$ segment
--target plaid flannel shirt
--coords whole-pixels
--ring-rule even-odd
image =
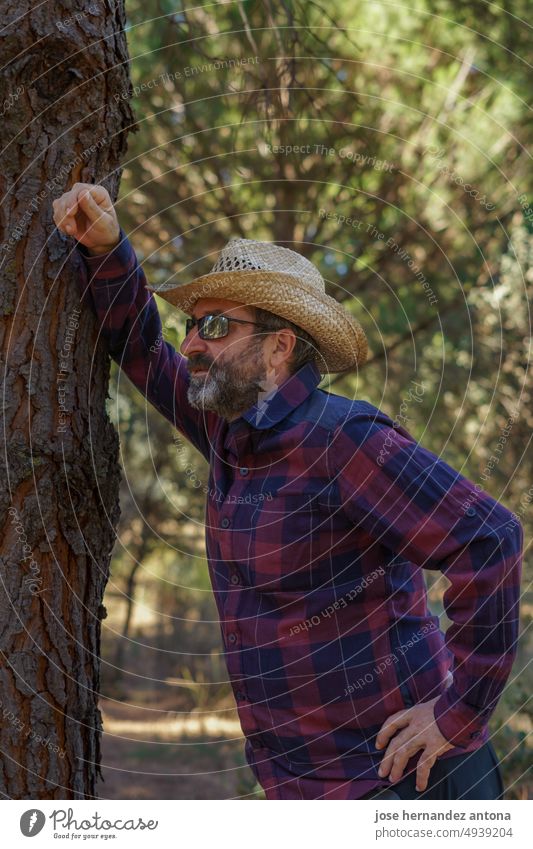
[[[220,619],[225,658],[245,740],[245,757],[269,798],[359,798],[372,788],[391,783],[376,774],[384,752],[375,748],[376,735],[388,715],[438,696],[434,711],[438,728],[453,746],[442,758],[474,750],[488,739],[487,722],[502,692],[516,654],[523,530],[516,516],[422,445],[386,414],[366,401],[349,399],[317,388],[322,376],[314,364],[305,365],[231,424],[211,411],[197,411],[187,401],[189,378],[185,358],[163,339],[160,315],[129,240],[121,229],[121,243],[108,255],[91,257],[80,244],[80,289],[90,301],[111,355],[137,388],[209,461],[205,524],[208,567]],[[442,572],[450,582],[443,601],[451,624],[444,635],[429,608],[422,568]],[[407,769],[415,767],[418,755],[410,759]]]

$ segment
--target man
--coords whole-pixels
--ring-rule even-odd
[[[377,407],[317,389],[321,373],[348,371],[364,363],[367,342],[359,323],[325,291],[324,281],[314,265],[295,252],[272,244],[240,239],[228,242],[211,273],[185,285],[161,287],[157,293],[190,316],[180,354],[164,340],[156,303],[104,187],[78,184],[53,203],[55,223],[79,242],[81,285],[86,289],[111,355],[145,396],[211,463],[206,509],[206,544],[210,575],[220,618],[226,662],[244,735],[247,760],[269,799],[445,798],[476,799],[502,798],[503,789],[498,764],[488,737],[487,723],[509,675],[516,650],[523,530],[513,514],[421,445]],[[451,623],[445,637],[428,608],[422,568],[442,571],[451,582],[443,600]]]

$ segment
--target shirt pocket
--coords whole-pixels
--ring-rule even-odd
[[[325,581],[332,580],[328,554],[324,563],[323,538],[323,527],[328,515],[314,496],[304,493],[273,496],[271,501],[265,500],[260,506],[248,512],[249,517],[247,547],[248,560],[247,564],[251,580],[257,590],[266,594],[284,592],[303,592],[319,588]],[[329,549],[333,540],[329,539]]]

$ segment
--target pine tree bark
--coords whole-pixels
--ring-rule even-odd
[[[52,201],[77,182],[103,183],[116,200],[120,177],[120,167],[133,117],[128,102],[130,89],[123,0],[109,4],[94,0],[75,4],[53,0],[42,6],[13,0],[1,2],[0,143],[0,345],[2,385],[0,528],[0,796],[15,799],[78,799],[95,797],[100,761],[101,714],[98,708],[101,620],[106,615],[102,602],[119,513],[118,437],[105,411],[110,359],[98,339],[94,316],[77,286],[80,262],[72,241],[59,234],[52,220]]]

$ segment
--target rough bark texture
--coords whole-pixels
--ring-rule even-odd
[[[116,199],[132,114],[128,104],[129,78],[123,2],[49,2],[38,7],[12,0],[0,3],[2,13],[0,91],[0,343],[2,386],[2,423],[0,511],[0,795],[17,799],[74,799],[94,797],[100,758],[101,715],[98,707],[100,630],[105,611],[102,602],[119,513],[118,439],[105,411],[110,362],[103,345],[97,342],[96,323],[88,304],[80,301],[73,241],[60,236],[52,220],[52,201],[77,182],[102,182]]]

